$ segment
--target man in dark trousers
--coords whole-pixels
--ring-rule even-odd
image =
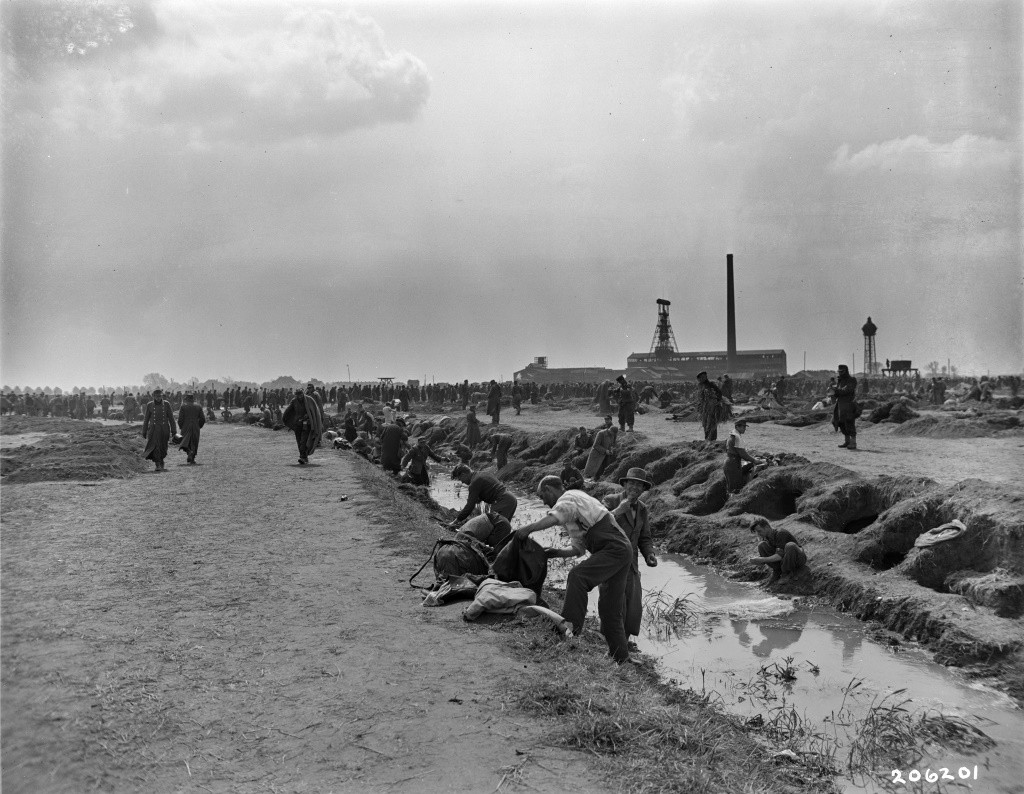
[[[448,458],[439,456],[428,444],[427,435],[424,433],[418,436],[416,444],[412,446],[401,461],[401,466],[406,467],[408,482],[414,485],[429,486],[430,482],[427,460],[431,459],[437,462],[447,462]]]
[[[698,387],[697,402],[698,413],[700,415],[706,441],[717,441],[717,430],[720,416],[722,401],[722,393],[717,385],[709,380],[706,371],[701,371],[697,376]]]
[[[490,382],[487,398],[487,415],[492,416],[492,424],[500,424],[500,415],[502,392],[501,387],[492,379]]]
[[[323,430],[323,416],[319,403],[309,394],[305,393],[299,387],[295,392],[293,399],[285,410],[282,419],[283,423],[294,431],[299,453],[299,465],[308,465],[308,458],[319,445]]]
[[[628,645],[623,618],[626,584],[629,573],[632,548],[628,539],[612,515],[601,502],[582,491],[565,489],[559,477],[550,475],[541,480],[537,490],[539,497],[551,510],[542,518],[515,531],[522,540],[535,532],[561,525],[569,537],[571,549],[549,549],[551,557],[580,557],[589,551],[589,556],[572,568],[567,577],[562,612],[563,623],[560,629],[567,635],[577,635],[582,631],[588,603],[588,592],[600,586],[598,608],[602,633],[605,638],[612,658],[620,664],[630,661]]]
[[[773,528],[767,519],[759,518],[749,527],[759,536],[758,555],[748,560],[753,563],[767,565],[772,571],[768,584],[776,583],[783,576],[787,577],[806,565],[806,554],[795,537],[788,530]]]
[[[467,503],[454,520],[447,525],[450,529],[454,529],[468,518],[480,502],[490,503],[490,510],[504,516],[507,520],[511,521],[517,508],[518,503],[515,497],[506,490],[504,484],[491,474],[472,470],[468,465],[460,464],[454,468],[451,475],[453,479],[457,480],[468,486]]]
[[[508,459],[508,452],[513,443],[514,439],[511,435],[502,433],[491,433],[488,438],[491,448],[492,456],[494,456],[496,464],[496,469],[500,470],[507,465]]]
[[[856,435],[856,414],[855,403],[857,383],[856,379],[850,375],[847,365],[841,363],[837,368],[837,378],[834,393],[836,401],[834,408],[833,425],[844,434],[844,443],[838,447],[853,450],[857,450]]]
[[[186,452],[187,457],[186,461],[188,465],[195,465],[200,437],[200,430],[205,424],[205,417],[202,408],[195,403],[195,394],[191,391],[185,391],[184,400],[178,412],[178,424],[182,438],[179,449]]]
[[[408,435],[405,428],[406,424],[403,418],[399,417],[392,422],[385,424],[381,432],[380,441],[380,462],[383,469],[396,475],[400,474],[403,451],[408,439]]]
[[[620,375],[615,379],[619,384],[617,391],[619,429],[623,432],[632,432],[635,419],[636,395],[632,387],[628,382],[624,375]]]
[[[155,462],[157,472],[165,471],[164,461],[167,454],[170,437],[176,433],[175,419],[169,403],[163,399],[162,389],[157,388],[152,391],[153,400],[146,405],[142,430],[142,435],[147,441],[144,453],[144,458]]]
[[[648,508],[639,497],[653,485],[646,470],[639,467],[629,469],[620,482],[624,489],[621,502],[612,512],[617,523],[625,533],[631,544],[632,552],[625,590],[624,613],[624,626],[627,637],[640,635],[643,607],[643,596],[637,555],[642,555],[647,567],[657,567],[657,559],[655,555]],[[629,650],[638,650],[634,642],[629,641]]]

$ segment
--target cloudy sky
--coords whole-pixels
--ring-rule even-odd
[[[2,382],[23,385],[133,384],[153,370],[178,380],[227,376],[263,382],[279,375],[364,380],[383,376],[445,380],[504,378],[542,354],[554,366],[623,366],[628,353],[650,349],[659,298],[670,299],[672,328],[682,351],[725,348],[725,256],[736,260],[739,348],[785,348],[792,371],[861,359],[861,326],[869,314],[878,326],[878,358],[949,359],[963,371],[1020,372],[1024,358],[1024,275],[1021,250],[1021,9],[1017,0],[998,2],[569,2],[221,2],[182,0],[125,3],[13,1],[3,2]]]

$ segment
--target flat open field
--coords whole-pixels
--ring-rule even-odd
[[[1018,482],[1024,462],[1024,434],[1018,431],[987,438],[933,438],[893,435],[899,424],[874,424],[858,421],[858,450],[853,452],[837,448],[843,436],[834,432],[830,423],[794,428],[771,423],[750,424],[744,437],[748,450],[755,454],[787,452],[803,456],[814,462],[832,463],[864,475],[903,475],[928,477],[944,484],[951,484],[971,477],[997,483]],[[502,424],[531,433],[556,431],[583,425],[591,429],[601,423],[597,411],[551,410],[545,406],[526,406],[518,418],[513,411],[501,411]],[[659,445],[698,440],[704,437],[698,422],[668,421],[666,412],[653,408],[649,413],[637,416],[634,428],[638,440]],[[732,427],[724,422],[719,429],[719,438],[724,439]],[[922,416],[935,415],[940,412],[922,411]]]

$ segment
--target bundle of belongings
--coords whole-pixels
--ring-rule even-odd
[[[439,606],[461,599],[473,599],[473,603],[465,610],[463,617],[472,621],[484,612],[512,613],[524,605],[543,604],[541,593],[547,570],[547,557],[542,547],[530,538],[523,540],[513,533],[509,521],[498,514],[489,513],[478,516],[466,523],[454,537],[437,541],[427,561],[410,579],[410,585],[429,563],[433,562],[435,581],[424,594],[423,606]]]
[[[950,522],[934,528],[923,533],[915,539],[915,547],[924,548],[956,539],[963,535],[967,528],[961,521],[955,519]]]

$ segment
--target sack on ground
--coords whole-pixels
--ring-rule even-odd
[[[472,537],[460,532],[452,539],[440,540],[434,555],[434,568],[436,580],[443,580],[453,576],[461,576],[467,574],[487,574],[489,565],[485,547]]]

